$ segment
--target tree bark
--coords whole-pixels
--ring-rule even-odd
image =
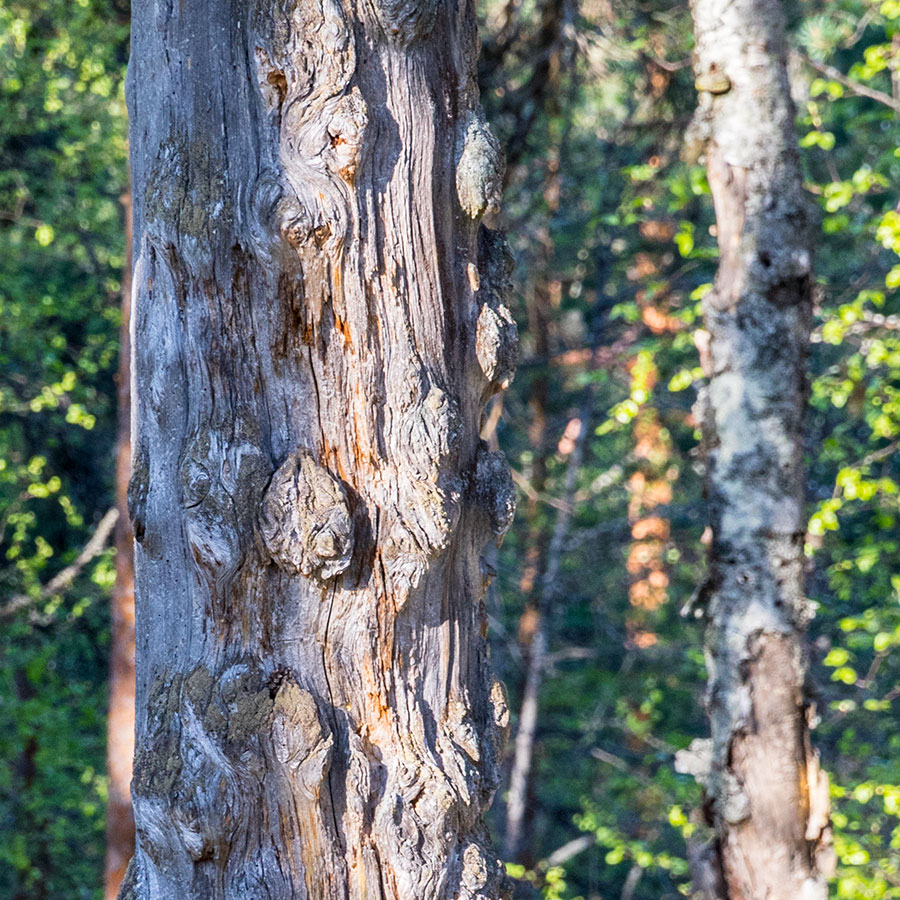
[[[137,639],[137,742],[133,786],[138,848],[121,896],[139,898],[491,900],[501,892],[502,871],[481,820],[496,787],[508,712],[502,688],[489,677],[481,548],[509,528],[515,501],[508,467],[478,437],[484,403],[511,379],[517,338],[504,300],[510,261],[501,236],[480,226],[481,214],[496,204],[502,177],[500,151],[481,113],[474,78],[477,37],[473,3],[307,0],[178,3],[150,0],[135,5],[129,91],[135,219],[134,452],[129,502],[136,541]]]
[[[115,532],[116,578],[111,604],[111,638],[109,692],[109,708],[107,724],[107,769],[108,787],[104,900],[115,900],[129,862],[134,852],[135,830],[131,804],[130,785],[134,751],[135,701],[135,633],[133,537],[127,511],[127,489],[131,472],[130,420],[131,416],[130,342],[132,243],[132,206],[130,191],[121,198],[125,218],[126,262],[122,286],[121,309],[122,319],[117,388],[117,405],[118,423],[115,453],[115,498],[118,515]]]
[[[785,26],[781,4],[767,0],[692,0],[696,42],[695,64],[700,106],[694,128],[701,129],[717,220],[720,264],[714,287],[704,299],[708,387],[700,404],[708,462],[708,497],[712,531],[709,580],[701,591],[707,614],[708,703],[712,734],[711,765],[706,778],[707,800],[717,835],[727,900],[788,900],[825,898],[829,832],[827,779],[810,747],[804,686],[807,667],[803,635],[812,613],[804,594],[803,542],[805,530],[802,437],[807,392],[805,366],[811,319],[811,212],[803,190],[786,66]]]

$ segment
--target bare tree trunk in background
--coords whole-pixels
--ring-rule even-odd
[[[708,347],[702,347],[710,382],[700,405],[708,454],[708,494],[712,532],[709,579],[701,594],[707,604],[707,649],[712,747],[706,790],[717,837],[727,900],[816,900],[827,897],[826,876],[829,838],[828,785],[809,740],[804,684],[807,667],[803,636],[812,612],[804,594],[803,544],[805,531],[802,437],[807,392],[805,366],[812,311],[810,261],[813,232],[808,201],[803,192],[786,66],[785,26],[781,4],[767,0],[692,0],[696,42],[695,65],[701,106],[694,127],[705,128],[707,170],[715,204],[721,261],[714,288],[703,301]]]
[[[119,514],[115,528],[116,580],[111,603],[112,637],[110,657],[109,708],[107,726],[107,766],[108,788],[104,900],[115,900],[128,864],[134,852],[135,830],[132,811],[130,787],[134,748],[135,704],[135,635],[133,537],[127,509],[127,490],[131,472],[130,420],[131,416],[130,342],[132,247],[132,196],[128,193],[121,197],[125,220],[126,262],[122,281],[120,348],[117,387],[118,428],[115,455],[115,501]]]
[[[518,640],[522,650],[525,671],[521,686],[522,696],[507,801],[502,856],[506,861],[531,863],[531,842],[532,804],[528,803],[534,792],[531,769],[535,721],[528,725],[529,688],[534,664],[542,666],[545,623],[541,606],[541,587],[547,563],[547,548],[551,532],[540,495],[546,488],[548,458],[553,451],[548,436],[548,403],[550,391],[550,331],[553,312],[550,280],[553,245],[548,220],[541,222],[535,241],[537,252],[532,268],[532,282],[526,301],[529,333],[534,341],[532,362],[536,367],[528,388],[528,435],[531,452],[528,499],[520,520],[527,531],[523,568],[519,586],[525,601],[519,624]],[[558,164],[558,147],[549,154],[543,186],[543,195],[551,215],[558,209],[561,177]],[[523,716],[532,733],[526,753],[521,750]],[[533,660],[535,651],[541,659]],[[536,704],[531,712],[536,716]]]
[[[583,445],[586,429],[585,412],[583,418],[570,420],[564,438],[569,441],[569,456],[564,483],[564,508],[557,512],[539,589],[533,605],[534,624],[528,649],[525,683],[514,745],[504,840],[504,857],[511,861],[521,858],[526,835],[525,828],[529,783],[532,776],[535,739],[537,733],[540,693],[546,661],[547,631],[547,618],[558,595],[560,568],[573,511],[577,476],[581,465]]]
[[[502,175],[499,147],[485,124],[474,81],[477,37],[473,3],[310,0],[175,3],[150,0],[135,5],[129,90],[135,214],[134,347],[136,425],[129,502],[136,541],[137,635],[137,743],[133,787],[138,847],[120,896],[145,900],[295,900],[494,900],[503,876],[482,819],[497,784],[508,709],[488,670],[481,548],[507,531],[515,496],[506,461],[478,439],[484,404],[512,378],[516,328],[503,302],[510,262],[503,237],[480,226],[481,215],[497,202]]]
[[[529,715],[538,713],[536,704],[529,714],[529,692],[538,700],[531,687],[533,665],[543,666],[544,623],[540,599],[540,588],[546,565],[548,527],[540,497],[546,486],[547,461],[551,451],[548,439],[547,403],[549,388],[549,328],[548,285],[542,276],[534,286],[528,307],[529,331],[535,342],[534,359],[539,369],[532,378],[528,398],[528,433],[532,454],[529,476],[529,496],[520,520],[527,531],[522,573],[518,584],[525,601],[519,622],[518,641],[522,651],[525,672],[521,682],[522,694],[508,791],[506,795],[506,811],[502,850],[505,861],[517,862],[528,857],[530,850],[530,797],[533,793],[531,774],[533,740],[536,718],[529,724]],[[525,756],[521,751],[523,721],[531,736]]]

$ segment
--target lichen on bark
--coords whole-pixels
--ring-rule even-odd
[[[702,779],[715,831],[724,897],[752,900],[826,897],[830,835],[827,812],[812,797],[809,771],[818,772],[817,759],[810,747],[804,687],[807,667],[804,634],[812,611],[804,592],[804,533],[803,419],[807,393],[805,367],[811,320],[812,206],[803,191],[786,63],[785,27],[781,4],[754,0],[692,0],[696,45],[694,63],[700,102],[693,134],[701,137],[716,213],[720,261],[715,284],[703,300],[705,330],[696,337],[708,383],[696,412],[703,425],[711,540],[708,580],[697,595],[708,624],[706,643],[711,743],[678,763]]]

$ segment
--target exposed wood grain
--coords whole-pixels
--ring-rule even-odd
[[[121,896],[152,900],[225,898],[402,900],[494,900],[503,876],[481,818],[496,788],[508,709],[489,676],[480,550],[510,527],[514,496],[507,465],[478,439],[484,403],[511,378],[516,337],[502,298],[508,282],[508,251],[478,220],[498,198],[500,154],[480,111],[474,77],[477,37],[472,3],[298,0],[179,3],[150,0],[136,5],[129,82],[136,232],[134,347],[136,422],[130,505],[136,540],[138,619],[138,744],[133,785],[139,848]]]

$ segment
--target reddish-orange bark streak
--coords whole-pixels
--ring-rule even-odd
[[[132,532],[127,509],[127,488],[131,469],[130,420],[130,351],[129,328],[131,305],[131,199],[129,194],[122,197],[126,228],[126,262],[123,279],[121,308],[122,312],[121,341],[117,391],[118,413],[119,418],[116,449],[115,492],[119,514],[115,534],[116,560],[116,582],[111,603],[112,633],[109,708],[107,731],[107,772],[108,776],[107,841],[104,882],[104,900],[114,900],[134,850],[135,829],[131,805],[130,785],[134,746],[135,708],[135,625]]]

